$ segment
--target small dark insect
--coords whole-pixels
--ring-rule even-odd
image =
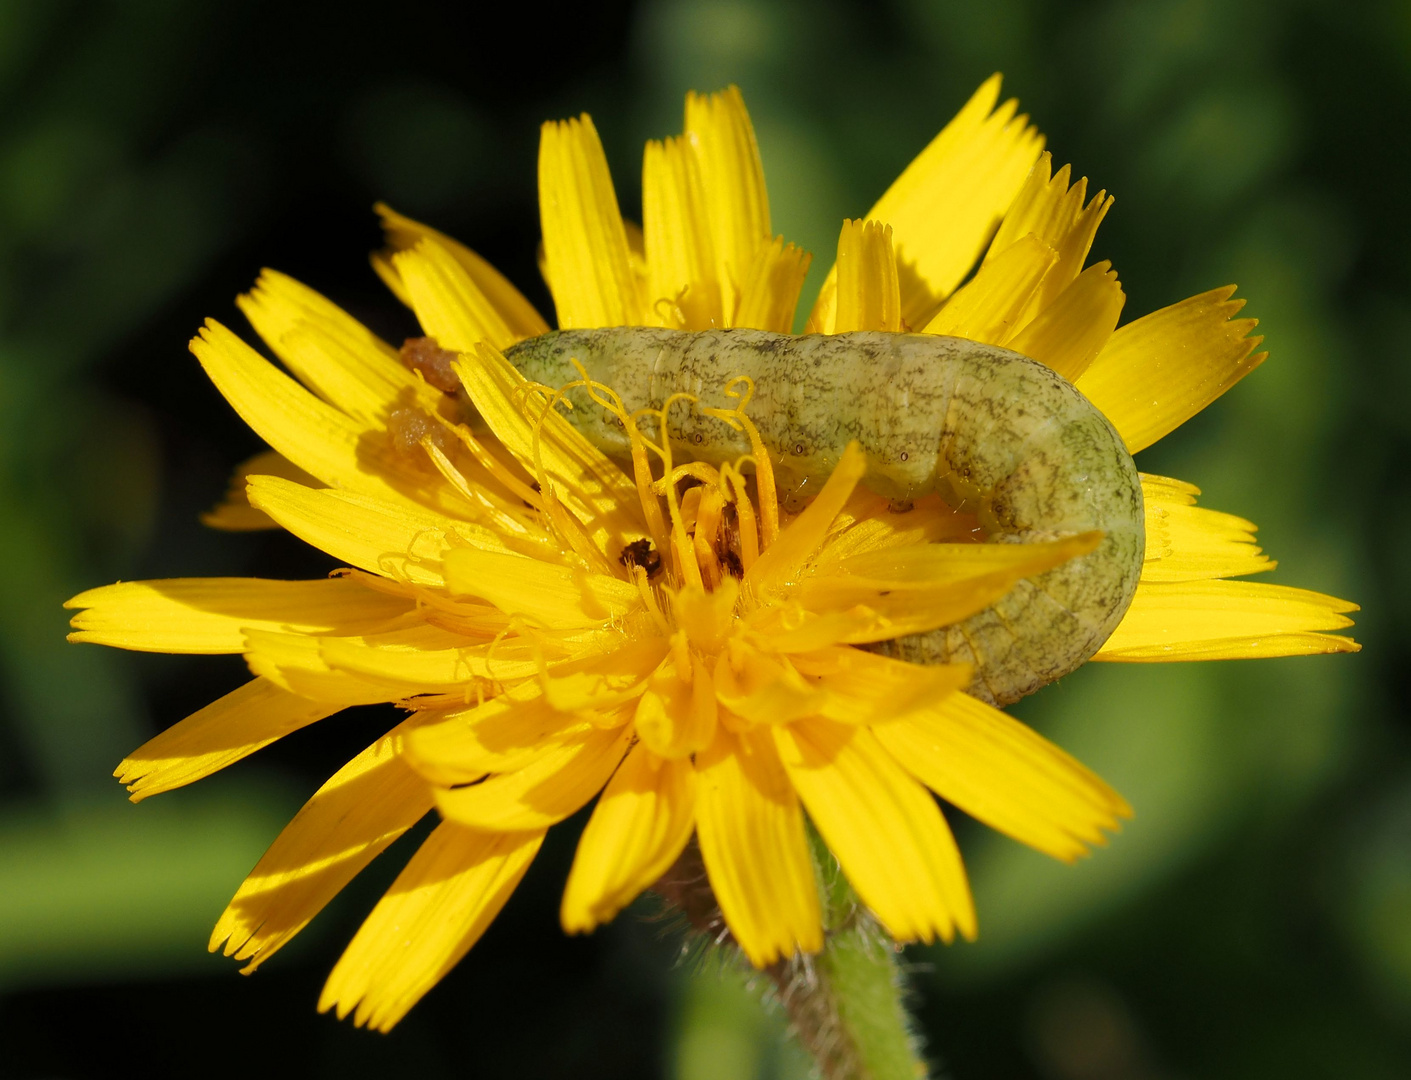
[[[640,567],[645,570],[649,578],[655,576],[661,568],[661,557],[649,539],[641,538],[626,545],[619,556],[620,564],[627,567]]]
[[[744,577],[744,569],[742,561],[738,553],[732,549],[727,548],[718,552],[720,561],[727,572],[737,579]]]
[[[460,382],[451,365],[457,357],[456,353],[442,348],[434,338],[430,337],[406,338],[400,349],[399,356],[402,364],[409,369],[420,373],[428,384],[448,394],[454,394],[460,390]]]

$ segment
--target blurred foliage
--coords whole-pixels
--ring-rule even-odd
[[[950,1076],[1100,1080],[1187,1077],[1401,1077],[1411,1072],[1411,550],[1411,484],[1400,451],[1411,450],[1411,203],[1405,196],[1411,114],[1411,9],[1401,0],[887,0],[645,0],[560,11],[523,5],[497,12],[495,30],[454,5],[0,0],[0,944],[0,1074],[38,1077],[236,1075],[255,1065],[271,1075],[801,1077],[776,1015],[760,1018],[741,977],[676,962],[672,931],[629,914],[589,939],[564,939],[554,917],[577,823],[558,829],[510,907],[467,961],[389,1038],[364,1034],[312,1012],[320,979],[400,859],[376,866],[257,979],[243,981],[203,946],[222,904],[298,802],[389,719],[377,710],[353,710],[195,788],[129,808],[109,772],[125,751],[241,680],[239,660],[148,657],[64,644],[63,598],[113,578],[235,573],[318,574],[323,562],[278,535],[215,535],[195,522],[254,443],[183,349],[204,316],[233,317],[230,301],[267,263],[303,278],[394,339],[414,329],[367,269],[375,198],[431,220],[481,250],[548,310],[534,264],[537,123],[589,110],[606,140],[625,211],[637,212],[641,140],[678,131],[682,93],[738,82],[757,122],[777,230],[815,252],[814,284],[830,262],[841,218],[861,214],[983,78],[997,68],[1046,133],[1056,157],[1118,197],[1094,249],[1121,271],[1131,316],[1236,280],[1272,351],[1261,371],[1138,463],[1201,485],[1205,504],[1253,518],[1280,567],[1271,579],[1361,599],[1360,656],[1223,665],[1091,666],[1023,704],[1020,714],[1116,784],[1138,809],[1125,833],[1078,867],[1063,867],[957,819],[981,913],[979,944],[911,951],[918,1006],[934,1059]]]

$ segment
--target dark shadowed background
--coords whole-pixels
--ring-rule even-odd
[[[1048,135],[1055,158],[1117,196],[1093,255],[1115,260],[1134,316],[1210,287],[1237,281],[1272,350],[1264,368],[1138,463],[1201,485],[1205,504],[1255,519],[1279,568],[1271,578],[1360,600],[1360,656],[1217,665],[1092,665],[1023,704],[1019,714],[1115,783],[1138,813],[1112,846],[1070,869],[957,820],[980,911],[978,944],[909,951],[917,1006],[935,1065],[959,1079],[1396,1078],[1411,1075],[1411,741],[1408,727],[1411,500],[1402,451],[1411,449],[1411,149],[1411,7],[1402,0],[873,0],[626,0],[561,11],[526,3],[497,5],[492,26],[465,4],[0,0],[0,1077],[171,1077],[802,1077],[807,1070],[734,979],[676,963],[678,940],[640,906],[588,939],[563,937],[555,913],[581,816],[555,830],[525,883],[472,955],[387,1038],[314,1013],[320,981],[413,842],[405,840],[253,979],[204,950],[209,929],[239,881],[306,795],[389,722],[389,713],[359,709],[305,731],[212,779],[132,808],[109,773],[126,751],[242,680],[240,659],[146,656],[64,644],[66,596],[115,579],[204,574],[320,575],[329,564],[281,534],[214,534],[196,521],[257,443],[206,381],[184,345],[208,314],[242,326],[232,302],[266,264],[302,278],[396,341],[415,327],[368,269],[379,197],[475,246],[550,312],[535,266],[537,129],[541,120],[591,111],[606,142],[625,213],[637,217],[642,140],[679,132],[683,91],[740,84],[757,125],[777,230],[818,254],[809,294],[831,259],[841,218],[858,215],[994,69]]]

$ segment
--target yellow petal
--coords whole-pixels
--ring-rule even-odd
[[[1228,286],[1192,297],[1147,315],[1118,329],[1076,385],[1111,420],[1133,454],[1149,446],[1213,402],[1266,358],[1267,352],[1253,353],[1263,337],[1248,337],[1258,320],[1234,318],[1245,302],[1230,300],[1237,287]]]
[[[1045,150],[1034,163],[998,228],[986,254],[987,261],[1026,235],[1032,234],[1055,248],[1071,227],[1081,207],[1081,198],[1075,198],[1069,186],[1071,168],[1065,165],[1055,178],[1052,173],[1052,154]]]
[[[746,590],[753,589],[764,595],[787,586],[796,580],[805,563],[824,541],[831,523],[865,474],[867,466],[865,454],[854,440],[845,449],[838,463],[817,496],[779,535],[754,563],[742,582]]]
[[[510,618],[490,605],[446,600],[432,604],[428,603],[420,609],[419,615],[427,623],[472,640],[484,642],[490,641],[505,632]],[[429,598],[422,596],[423,602]]]
[[[782,237],[762,241],[741,279],[738,306],[729,325],[788,334],[792,328],[798,301],[811,261],[811,255],[792,244],[785,244]]]
[[[1105,844],[1104,830],[1116,830],[1119,817],[1130,817],[1130,808],[1109,786],[1067,754],[1007,714],[959,692],[926,711],[893,723],[877,724],[872,730],[879,741],[907,770],[942,797],[988,825],[1065,862],[1087,853],[1087,845]]]
[[[593,727],[557,741],[517,771],[495,775],[476,785],[436,790],[436,802],[444,818],[470,827],[500,831],[541,830],[566,818],[587,803],[611,777],[628,748],[631,730],[628,724],[605,730]]]
[[[709,880],[731,932],[751,962],[761,968],[799,952],[812,953],[822,949],[821,912],[814,868],[797,796],[779,760],[767,730],[735,734],[719,726],[714,745],[697,756],[697,835]]]
[[[1114,661],[1160,661],[1230,659],[1359,651],[1361,646],[1348,637],[1324,633],[1353,625],[1344,613],[1359,610],[1355,604],[1306,590],[1246,581],[1206,580],[1198,581],[1140,583],[1128,613],[1094,659]]]
[[[685,662],[688,666],[684,676],[678,672],[675,659],[666,661],[652,674],[648,687],[638,701],[634,716],[634,728],[641,741],[658,757],[677,760],[704,749],[712,743],[718,716],[718,708],[710,671],[698,656],[688,655]],[[685,636],[678,632],[678,638],[684,651]]]
[[[546,123],[542,126],[538,173],[541,220],[548,284],[553,294],[559,328],[642,325],[645,315],[631,264],[628,243],[603,148],[591,119],[585,113],[580,119]]]
[[[444,561],[447,589],[453,595],[478,596],[510,615],[518,615],[548,629],[565,629],[601,625],[641,607],[641,597],[635,586],[620,579],[516,555],[462,548],[447,552]]]
[[[521,679],[535,674],[541,667],[531,648],[520,642],[468,645],[461,636],[424,624],[396,632],[352,637],[318,637],[319,656],[330,668],[401,687],[404,695],[442,691],[474,685],[477,680]]]
[[[735,325],[774,329],[742,318],[748,308],[743,298],[749,291],[741,286],[749,280],[761,245],[772,236],[767,191],[755,136],[740,90],[733,86],[711,95],[686,94],[684,139],[693,151],[700,172],[716,265],[714,276],[720,287],[724,316]]]
[[[1029,544],[973,543],[937,543],[879,548],[839,559],[830,566],[831,573],[844,582],[852,579],[883,580],[902,588],[911,587],[924,588],[957,582],[999,571],[1011,570],[1046,551],[1045,561],[1067,551],[1086,553],[1101,539],[1101,533],[1091,532],[1050,542]]]
[[[233,472],[224,499],[210,511],[201,515],[201,522],[207,526],[228,531],[255,531],[280,527],[269,516],[249,505],[246,490],[250,475],[269,475],[281,477],[309,487],[323,486],[316,479],[273,450],[265,450],[240,463]]]
[[[1125,301],[1125,295],[1109,263],[1101,262],[1087,269],[1013,337],[1004,343],[1006,347],[1041,362],[1071,381],[1076,381],[1089,367],[1112,336]],[[1057,269],[1056,265],[1044,279],[1045,284]]]
[[[289,634],[259,630],[247,631],[245,660],[253,673],[298,696],[338,707],[394,701],[409,696],[407,686],[403,682],[359,675],[335,668],[324,659],[319,639],[300,634]]]
[[[833,568],[839,559],[886,547],[915,546],[933,542],[979,539],[984,535],[974,517],[951,509],[936,496],[923,496],[902,512],[892,511],[889,501],[861,488],[855,490],[853,498],[835,520],[829,535],[814,564],[818,572]]]
[[[585,735],[591,725],[578,717],[555,709],[535,686],[514,688],[475,707],[454,711],[409,733],[404,752],[409,763],[428,779],[443,786],[472,783],[491,773],[508,773],[518,771],[553,744]]]
[[[319,1011],[335,1009],[340,1020],[353,1010],[356,1023],[384,1032],[390,1030],[429,989],[454,967],[485,931],[521,880],[543,839],[543,831],[500,834],[477,832],[445,821],[429,836],[367,918],[333,970],[320,997]]]
[[[85,609],[72,618],[69,639],[143,651],[208,654],[237,653],[244,650],[244,631],[250,628],[336,634],[360,633],[385,623],[414,609],[411,600],[374,591],[347,577],[304,581],[278,581],[249,578],[210,578],[126,582],[86,591],[66,602],[65,607]]]
[[[1011,100],[996,110],[1001,78],[996,74],[984,83],[962,109],[908,167],[864,218],[891,224],[899,271],[903,321],[912,328],[925,326],[938,306],[970,272],[1004,213],[1021,188],[1042,147],[1042,137],[1027,122],[1027,117],[1015,115],[1018,104]],[[809,321],[822,332],[833,332],[836,296],[836,272],[832,272]]]
[[[322,401],[273,367],[230,331],[211,319],[191,344],[191,348],[218,389],[253,430],[283,456],[324,483],[395,502],[435,506],[447,497],[446,486],[432,473],[416,466],[413,459],[395,453],[382,427],[368,425]]]
[[[643,169],[643,221],[645,253],[649,271],[646,313],[650,324],[693,330],[725,326],[714,245],[698,157],[684,137],[646,144]]]
[[[370,254],[369,261],[374,271],[396,298],[406,306],[411,308],[411,298],[397,271],[393,262],[394,248],[382,251],[376,251]]]
[[[969,940],[977,933],[974,910],[958,848],[932,796],[885,751],[869,729],[816,719],[772,728],[780,757],[811,818],[859,896],[897,941],[952,941],[956,928]]]
[[[1021,238],[1004,251],[984,264],[973,279],[951,297],[925,328],[925,333],[960,337],[995,345],[1004,344],[1020,326],[1020,318],[1043,277],[1057,261],[1057,252],[1032,234]]]
[[[451,254],[466,272],[480,293],[488,299],[517,341],[547,333],[550,328],[543,318],[513,285],[488,262],[472,250],[436,230],[397,213],[384,204],[379,203],[374,207],[380,217],[389,245],[397,251],[411,249],[424,240],[429,240]],[[385,269],[395,274],[390,261],[379,267],[380,274]],[[406,299],[410,305],[410,294]]]
[[[412,248],[392,256],[392,261],[406,290],[410,304],[426,334],[434,338],[442,348],[462,352],[472,350],[478,342],[485,341],[499,348],[506,348],[517,340],[501,315],[462,266],[448,250],[433,241],[424,240]]]
[[[562,711],[591,713],[604,716],[639,697],[646,687],[648,678],[666,656],[668,641],[660,636],[627,637],[614,630],[597,635],[582,655],[551,666],[542,680],[545,696],[551,706]],[[625,722],[631,712],[620,720],[608,718],[609,723]]]
[[[365,424],[383,421],[388,411],[413,399],[432,411],[441,407],[445,397],[423,383],[400,362],[397,351],[320,294],[285,275],[265,269],[250,292],[237,299],[237,304],[261,338],[297,378],[325,401]]]
[[[1195,506],[1198,488],[1177,480],[1143,474],[1141,478],[1145,513],[1146,549],[1141,578],[1147,582],[1167,582],[1230,577],[1272,570],[1277,565],[1255,545],[1256,525],[1239,517]]]
[[[341,561],[380,576],[435,588],[444,587],[441,559],[454,546],[472,545],[493,550],[503,550],[503,543],[492,531],[470,523],[451,520],[429,511],[342,491],[310,489],[275,477],[252,477],[249,487],[251,504],[269,515],[286,530]]]
[[[734,715],[756,724],[783,723],[797,718],[818,714],[827,704],[827,694],[807,681],[790,665],[766,654],[736,637],[717,660],[713,680],[717,701]]]
[[[854,648],[832,648],[791,657],[794,667],[828,696],[818,714],[830,719],[850,723],[870,724],[899,719],[920,709],[929,708],[969,684],[971,669],[963,664],[924,666],[903,662]]]
[[[840,572],[805,578],[794,596],[807,611],[818,614],[839,613],[861,608],[874,617],[873,621],[862,620],[855,631],[840,639],[856,643],[885,640],[871,635],[889,630],[892,636],[920,632],[957,622],[994,603],[1020,579],[1030,577],[1095,549],[1103,534],[1094,532],[1042,544],[964,544],[885,549],[840,560]]]
[[[836,262],[837,284],[836,314],[833,332],[868,331],[900,332],[902,328],[900,295],[896,261],[893,250],[891,226],[874,221],[857,221],[845,220],[839,237]]]
[[[1041,307],[1050,303],[1078,277],[1083,269],[1098,227],[1115,200],[1100,190],[1077,215],[1072,226],[1056,247],[1059,252],[1059,261],[1046,277],[1039,290],[1038,301]],[[1086,178],[1082,178],[1070,191],[1079,205],[1086,194]]]
[[[249,974],[287,943],[353,879],[363,868],[433,808],[431,788],[399,758],[402,735],[420,720],[413,717],[371,745],[334,774],[290,821],[239,888],[217,923],[208,945],[212,952],[224,945],[224,955],[249,962],[242,972]]]
[[[987,254],[987,259],[1001,252],[1024,235],[1032,233],[1058,253],[1059,258],[1038,289],[1026,314],[1026,319],[1046,307],[1076,279],[1082,269],[1097,229],[1114,200],[1101,191],[1084,207],[1088,180],[1084,177],[1070,187],[1070,167],[1066,165],[1051,179],[1051,155],[1045,151],[1034,165],[1023,187],[1006,213]]]
[[[245,658],[252,671],[291,691],[314,700],[354,704],[401,700],[435,692],[472,699],[492,691],[495,676],[525,678],[542,670],[543,656],[536,646],[517,639],[496,644],[468,645],[460,635],[420,621],[393,630],[365,636],[322,637],[257,630],[246,631]]]
[[[662,760],[639,743],[628,755],[603,792],[579,842],[561,904],[561,923],[568,933],[587,932],[608,921],[669,869],[692,835],[695,819],[696,771],[690,759]]]
[[[748,639],[758,645],[783,654],[807,653],[846,643],[882,641],[897,636],[892,620],[871,610],[864,605],[858,605],[844,611],[823,614],[791,609],[794,605],[775,605],[753,613],[744,620],[749,630]]]
[[[195,782],[235,762],[290,733],[338,711],[342,707],[310,701],[290,693],[264,679],[256,678],[170,727],[125,757],[113,774],[128,787],[133,802]]]
[[[623,225],[628,245],[629,261],[639,296],[645,299],[649,282],[649,273],[645,249],[645,238],[641,227],[630,219],[623,217]]]

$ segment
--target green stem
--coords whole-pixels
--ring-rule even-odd
[[[818,955],[777,962],[764,971],[777,998],[789,1015],[792,1031],[817,1064],[822,1080],[918,1080],[927,1076],[903,1001],[906,992],[894,944],[854,895],[829,852],[815,839],[814,848],[822,866],[825,945]],[[710,941],[739,953],[729,935],[707,879],[698,849],[693,840],[671,871],[654,888]]]

